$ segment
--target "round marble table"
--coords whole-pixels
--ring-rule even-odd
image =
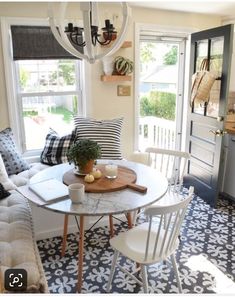
[[[141,193],[128,188],[119,191],[103,193],[85,193],[84,204],[72,204],[70,199],[66,199],[58,202],[41,206],[49,210],[65,214],[64,229],[62,252],[62,257],[65,252],[67,232],[68,218],[69,215],[80,216],[79,256],[78,269],[78,292],[81,292],[82,282],[83,248],[84,242],[84,216],[101,216],[108,215],[111,220],[113,214],[127,213],[128,224],[131,229],[131,221],[130,212],[147,206],[157,201],[166,193],[168,184],[167,179],[162,174],[147,166],[142,164],[121,160],[112,160],[112,163],[130,168],[130,169],[134,170],[137,176],[136,184],[147,187],[147,193]],[[60,164],[41,171],[30,179],[30,183],[40,182],[54,177],[62,182],[64,173],[73,168],[73,165],[65,164]],[[111,161],[106,160],[98,160],[98,164],[106,164]]]

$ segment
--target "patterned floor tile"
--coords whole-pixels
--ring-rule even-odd
[[[235,293],[235,203],[225,199],[220,199],[217,209],[212,208],[199,197],[195,196],[191,203],[186,215],[181,232],[181,241],[176,256],[179,267],[180,276],[184,293],[213,293],[229,294]],[[57,237],[41,240],[37,242],[49,287],[50,293],[75,293],[77,281],[77,263],[78,255],[77,234],[69,234],[66,253],[64,257],[60,257],[62,238]],[[85,233],[84,280],[82,290],[83,293],[105,293],[105,288],[109,275],[113,252],[109,245],[109,231],[108,227],[103,228],[99,227]],[[150,293],[178,293],[176,281],[171,264],[166,262],[148,267]],[[114,278],[112,289],[112,293],[143,293],[142,288],[126,275],[117,268]],[[121,257],[120,262],[122,266],[128,269],[133,269],[136,264],[127,259]],[[118,223],[114,225],[117,232],[127,228],[126,223]],[[139,220],[140,222],[144,221],[143,215]]]

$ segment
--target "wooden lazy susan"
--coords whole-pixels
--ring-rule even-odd
[[[132,170],[126,167],[122,166],[118,166],[118,176],[114,179],[110,179],[106,178],[104,174],[105,170],[105,165],[101,164],[95,166],[102,172],[102,176],[98,179],[91,183],[84,182],[84,176],[79,176],[74,173],[74,169],[70,170],[64,174],[63,179],[64,184],[69,185],[73,183],[81,183],[85,185],[85,192],[100,193],[118,191],[126,188],[130,188],[136,191],[143,193],[147,191],[146,187],[135,184],[137,178],[136,173]]]

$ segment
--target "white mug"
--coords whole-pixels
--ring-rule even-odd
[[[84,198],[85,188],[84,184],[78,183],[73,183],[75,184],[70,184],[68,187],[70,199],[71,199],[72,203],[79,204],[77,203],[82,203]]]

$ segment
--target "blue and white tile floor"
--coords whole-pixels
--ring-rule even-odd
[[[195,196],[190,204],[181,232],[181,242],[178,250],[176,256],[179,267],[180,276],[184,293],[208,293],[235,294],[235,203],[225,199],[220,198],[217,209],[212,208],[200,198]],[[60,255],[62,239],[61,237],[57,237],[41,240],[37,242],[49,287],[50,293],[75,293],[77,281],[77,259],[78,253],[77,234],[69,234],[66,254],[62,259]],[[109,245],[109,226],[103,227],[99,227],[85,233],[84,280],[82,290],[83,293],[105,293],[105,288],[109,275],[113,252]],[[171,264],[166,262],[160,264],[151,266],[148,269],[150,293],[178,293],[176,281]],[[126,275],[117,269],[114,278],[112,289],[112,293],[143,293],[142,288]],[[134,262],[122,258],[121,262],[123,266],[129,269],[136,266]],[[123,228],[127,228],[126,223],[118,223],[114,225],[116,230],[119,231]],[[144,220],[143,216],[140,221]]]

